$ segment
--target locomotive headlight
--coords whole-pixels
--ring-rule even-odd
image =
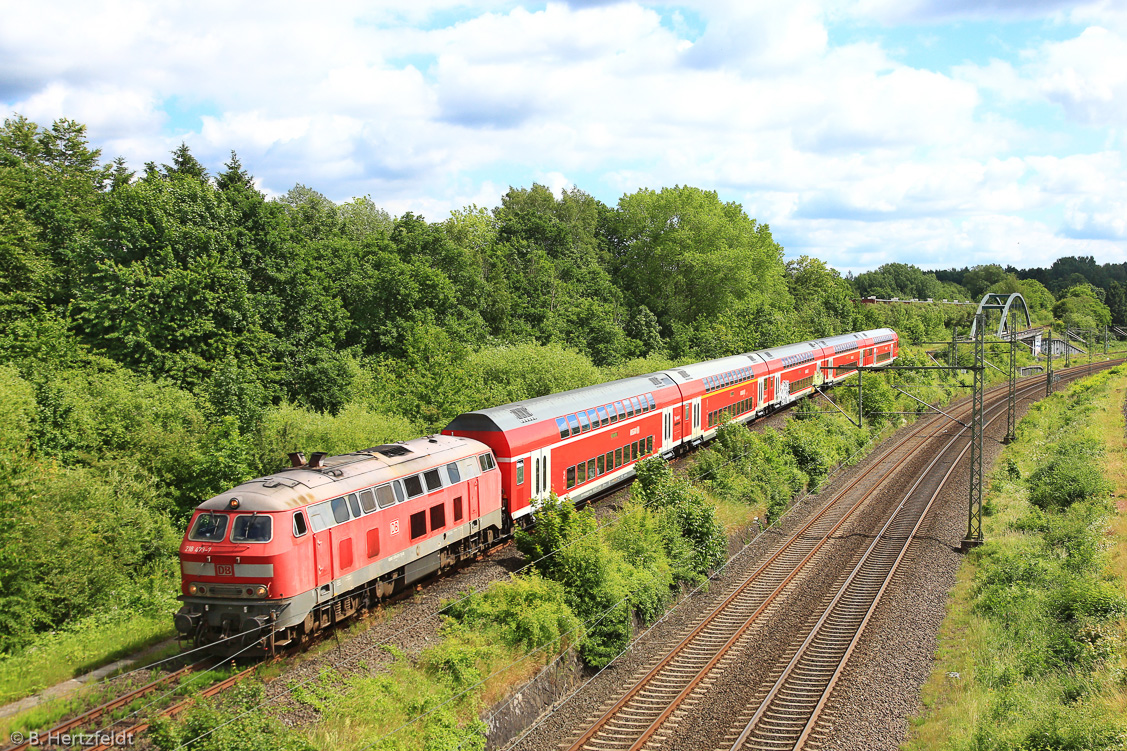
[[[200,589],[198,585],[193,583],[189,585],[188,591],[189,595],[194,595],[198,594]]]
[[[255,591],[255,595],[260,598],[265,598],[267,594],[267,587],[264,585],[259,585]]]

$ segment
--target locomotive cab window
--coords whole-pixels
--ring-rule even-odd
[[[456,463],[450,463],[446,465],[447,475],[451,485],[460,482],[461,480],[458,464]]]
[[[357,494],[353,493],[347,496],[350,508],[351,509],[353,518],[359,518],[362,514],[358,496]]]
[[[232,526],[231,542],[241,542],[262,543],[269,542],[272,537],[272,516],[263,514],[237,515]]]
[[[525,460],[521,459],[516,462],[516,484],[520,485],[524,483],[525,475]]]
[[[294,513],[293,518],[293,533],[295,538],[303,536],[307,533],[308,530],[306,520],[303,512],[299,511]]]
[[[479,456],[479,462],[482,472],[494,469],[495,463],[492,453],[487,453]]]
[[[406,499],[406,495],[403,484],[401,480],[396,480],[392,482],[392,486],[397,502],[402,502]]]
[[[207,512],[198,516],[188,539],[195,541],[222,541],[225,537],[228,521],[227,515]]]

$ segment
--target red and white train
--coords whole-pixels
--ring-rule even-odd
[[[260,641],[270,650],[310,634],[471,555],[530,521],[537,502],[551,493],[578,502],[631,478],[636,461],[657,454],[668,457],[713,438],[724,420],[747,421],[808,395],[816,385],[834,383],[853,374],[842,366],[885,364],[898,356],[898,336],[886,328],[751,352],[459,415],[440,434],[336,456],[291,454],[291,468],[244,483],[199,505],[192,517],[180,549],[183,605],[174,620],[180,635],[230,654]]]

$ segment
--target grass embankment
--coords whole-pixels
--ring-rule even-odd
[[[1032,407],[1019,426],[1017,440],[1003,451],[994,471],[984,503],[984,545],[970,554],[962,565],[940,635],[937,664],[923,691],[924,713],[916,719],[906,749],[990,750],[995,749],[1127,749],[1127,663],[1123,644],[1127,635],[1127,525],[1121,512],[1127,489],[1123,407],[1127,386],[1127,370],[1123,366],[1075,384]]]

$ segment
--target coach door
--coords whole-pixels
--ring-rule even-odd
[[[660,447],[660,451],[666,451],[673,445],[675,423],[679,433],[680,431],[680,419],[675,420],[675,411],[679,412],[680,408],[667,407],[663,409],[663,422],[662,439]]]
[[[550,491],[549,478],[551,477],[550,470],[550,449],[540,449],[532,452],[531,456],[532,478],[532,489],[531,498],[535,501],[547,498]]]

